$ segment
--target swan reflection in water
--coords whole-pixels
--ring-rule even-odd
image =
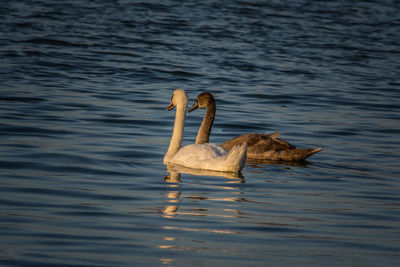
[[[226,184],[241,184],[246,182],[241,172],[237,173],[223,172],[204,170],[193,169],[173,164],[166,164],[169,175],[164,175],[164,180],[168,185],[171,190],[166,194],[168,203],[163,211],[163,217],[167,218],[171,218],[177,215],[179,207],[181,193],[180,189],[182,181],[181,180],[181,174],[187,174],[197,176],[206,176],[223,177],[227,178]],[[297,162],[293,162],[281,161],[281,162],[266,160],[251,159],[248,162],[249,173],[254,173],[259,172],[267,167],[264,165],[281,166],[285,169],[289,169],[292,167],[305,167],[308,165],[308,161]],[[242,202],[246,202],[247,200],[243,198],[234,197],[222,198],[213,198],[211,199],[203,195],[201,196],[195,196],[185,197],[187,198],[203,200],[212,200]],[[229,190],[234,190],[235,195],[241,187],[227,186],[222,186],[221,188]],[[200,216],[211,215],[203,213],[190,213],[180,212],[181,215],[198,215]],[[241,213],[236,211],[235,211],[235,213]]]
[[[206,176],[223,177],[227,178],[226,184],[241,184],[246,182],[241,172],[235,173],[193,169],[173,164],[166,164],[169,175],[164,175],[164,180],[172,190],[167,193],[167,200],[168,204],[163,211],[163,217],[171,218],[176,215],[179,208],[178,205],[180,201],[179,199],[181,195],[180,189],[181,177],[182,174],[187,174],[197,176]],[[250,173],[255,173],[260,171],[260,169],[266,169],[265,165],[280,166],[286,169],[290,169],[292,167],[307,167],[308,162],[304,161],[300,162],[287,162],[283,161],[281,162],[266,160],[251,159],[247,162]],[[228,198],[213,198],[212,200],[232,201],[241,202],[246,202],[245,198],[230,197]],[[236,193],[240,187],[228,186],[222,186],[223,189],[232,190]],[[205,200],[210,199],[204,196],[192,196],[191,199]],[[207,215],[203,213],[181,213],[179,214],[194,215]]]
[[[173,234],[177,231],[194,232],[209,234],[220,235],[236,235],[241,234],[233,229],[225,229],[209,227],[201,227],[185,223],[181,223],[177,224],[175,220],[178,216],[184,217],[201,216],[214,217],[233,222],[240,218],[248,216],[247,210],[244,210],[247,204],[241,202],[253,202],[244,197],[241,184],[245,183],[245,179],[241,173],[229,173],[192,169],[180,166],[170,164],[166,164],[169,174],[164,177],[168,190],[165,194],[165,200],[166,204],[164,208],[161,212],[161,216],[166,219],[163,227],[163,235],[160,239],[159,248],[164,250],[173,251],[201,251],[207,249],[207,242],[200,238],[203,235],[193,235],[198,237],[190,241],[186,240],[184,242]],[[219,177],[227,183],[216,185],[221,189],[226,190],[228,196],[221,190],[218,191],[217,195],[212,193],[208,194],[197,194],[190,190],[187,192],[183,191],[184,174],[199,176],[208,176]],[[265,160],[252,160],[248,162],[246,173],[257,172],[270,166],[281,166],[286,169],[293,167],[306,167],[307,162],[273,162]],[[160,263],[167,265],[174,264],[176,259],[172,256],[168,257],[160,258]],[[208,208],[209,206],[205,201],[221,201],[222,205],[218,205],[217,210]],[[178,210],[182,201],[192,202],[183,206],[182,210]],[[202,184],[198,186],[212,186],[214,185]],[[202,181],[207,180],[207,177],[202,177]]]
[[[231,230],[217,228],[217,229],[197,227],[190,225],[183,226],[175,223],[174,220],[177,216],[201,216],[231,218],[243,216],[242,212],[231,202],[244,202],[247,200],[236,196],[242,194],[240,185],[245,182],[242,174],[238,173],[220,172],[192,169],[171,164],[166,164],[169,175],[164,176],[167,188],[165,195],[165,200],[166,204],[161,216],[166,219],[165,223],[162,227],[165,231],[163,236],[160,238],[161,242],[158,246],[159,248],[174,251],[196,251],[206,249],[204,240],[194,240],[191,244],[183,243],[173,235],[176,231],[199,232],[220,235],[235,235],[239,233]],[[226,185],[206,185],[211,187],[216,186],[223,190],[227,190],[228,195],[232,194],[233,196],[223,196],[213,197],[208,194],[193,194],[193,191],[186,192],[182,192],[182,174],[200,176],[221,177],[226,183]],[[202,201],[219,201],[227,203],[222,210],[217,211],[207,208],[208,206]],[[173,257],[159,259],[162,264],[173,264],[175,260]],[[183,210],[179,210],[179,206],[181,202],[186,200],[192,203],[188,203],[191,207]],[[204,244],[201,246],[198,244]]]
[[[164,176],[164,180],[167,182],[172,183],[180,183],[181,174],[188,174],[198,176],[213,176],[224,177],[232,180],[228,181],[228,183],[245,183],[244,178],[241,172],[225,172],[205,170],[188,168],[187,167],[171,164],[166,164],[167,168],[167,171],[171,174],[169,175]]]
[[[164,176],[164,180],[172,190],[167,193],[168,203],[173,203],[172,205],[168,204],[163,211],[164,217],[171,218],[171,216],[176,215],[178,208],[177,203],[180,203],[179,199],[181,192],[177,190],[182,186],[178,183],[181,183],[181,174],[188,174],[198,176],[213,176],[224,177],[228,179],[227,183],[231,184],[234,183],[238,184],[245,182],[243,176],[240,172],[238,173],[223,172],[204,170],[193,169],[177,165],[171,164],[166,164],[167,170],[170,174]],[[235,189],[235,188],[223,186],[224,189]],[[198,196],[199,197],[192,197],[190,198],[206,199],[206,198]],[[190,214],[193,215],[205,215],[203,214]]]
[[[179,188],[181,187],[180,183],[182,183],[181,178],[182,173],[187,174],[198,176],[213,176],[224,177],[228,179],[226,183],[233,184],[239,184],[244,183],[244,177],[240,172],[238,173],[223,172],[193,169],[177,165],[171,164],[166,164],[169,175],[164,175],[164,180],[172,190],[167,193],[167,201],[168,205],[164,208],[163,213],[163,218],[171,218],[176,215],[179,208],[178,205],[180,201],[179,198],[181,195]],[[189,198],[196,199],[205,200],[209,198],[202,196],[192,196]],[[179,214],[194,215],[198,215],[203,216],[207,214],[201,213],[193,213],[193,212],[189,214],[187,213],[181,213]],[[231,186],[222,186],[223,189],[233,190],[238,189]],[[229,198],[230,201],[234,201],[234,198]]]

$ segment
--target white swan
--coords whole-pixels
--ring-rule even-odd
[[[171,110],[176,106],[176,114],[173,132],[168,150],[163,160],[164,164],[174,164],[195,169],[229,172],[238,172],[242,169],[246,160],[247,152],[247,143],[245,142],[239,146],[234,147],[228,152],[223,148],[214,144],[209,143],[203,144],[192,144],[181,147],[188,99],[184,90],[180,89],[174,90],[174,92],[167,110]]]

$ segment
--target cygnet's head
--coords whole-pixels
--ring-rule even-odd
[[[210,104],[215,102],[214,98],[212,94],[208,92],[203,92],[198,95],[192,106],[188,111],[189,112],[190,112],[197,109],[198,108],[205,108]]]

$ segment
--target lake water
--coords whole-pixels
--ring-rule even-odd
[[[400,6],[399,1],[128,1],[34,1],[1,2],[0,13],[0,265],[5,266],[311,266],[393,266],[400,264]],[[169,144],[175,112],[165,111],[175,88],[185,88],[191,105],[198,93],[206,90],[213,93],[217,102],[217,114],[210,141],[219,144],[239,134],[279,131],[282,138],[299,147],[322,147],[323,151],[314,155],[304,164],[248,162],[239,176],[168,168],[161,162]],[[193,143],[204,112],[200,109],[187,115],[184,144]]]

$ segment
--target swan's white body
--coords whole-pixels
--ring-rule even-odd
[[[176,114],[173,132],[168,150],[164,158],[164,164],[170,163],[195,169],[199,169],[228,172],[237,172],[242,169],[246,160],[247,146],[247,142],[235,147],[230,150],[229,153],[223,148],[214,144],[207,143],[205,144],[195,144],[187,145],[181,148],[187,104],[187,97],[185,91],[181,89],[177,89],[174,93],[170,106],[168,108],[169,110],[176,106]]]

